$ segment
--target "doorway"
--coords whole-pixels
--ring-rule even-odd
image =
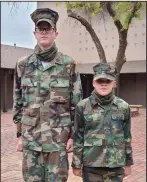
[[[83,99],[84,99],[90,96],[90,95],[93,90],[92,82],[93,80],[93,74],[80,74],[81,78],[83,93]]]

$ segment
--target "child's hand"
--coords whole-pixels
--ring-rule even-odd
[[[131,166],[125,166],[125,174],[124,175],[125,177],[131,174]]]
[[[82,177],[82,169],[80,168],[73,168],[73,174],[76,176]]]

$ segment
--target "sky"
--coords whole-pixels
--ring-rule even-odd
[[[1,44],[9,45],[13,45],[16,44],[16,46],[21,47],[30,48],[34,48],[36,41],[33,34],[34,28],[34,24],[30,17],[30,15],[37,7],[37,3],[35,2],[17,2],[17,7],[12,6],[12,2],[8,4],[8,2],[2,2],[1,5]]]

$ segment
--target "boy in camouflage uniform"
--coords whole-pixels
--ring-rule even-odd
[[[94,91],[92,92],[91,96],[79,102],[76,107],[75,116],[75,131],[73,141],[74,141],[73,148],[73,157],[72,166],[74,174],[83,178],[83,182],[123,182],[123,177],[129,175],[131,172],[131,165],[133,165],[132,153],[131,142],[131,124],[130,111],[129,104],[120,98],[116,97],[113,93],[113,87],[115,87],[116,69],[112,66],[108,64],[104,63],[100,63],[94,67],[94,73],[95,71],[93,82]]]
[[[32,55],[17,62],[15,70],[14,89],[14,97],[13,118],[14,122],[17,126],[17,132],[18,142],[17,151],[23,151],[23,177],[26,182],[66,182],[67,180],[69,167],[67,153],[72,147],[72,132],[74,117],[75,106],[81,99],[81,85],[80,76],[75,69],[75,61],[71,58],[59,52],[58,51],[54,41],[57,36],[56,25],[58,18],[58,13],[50,9],[46,8],[44,9],[38,9],[31,14],[31,18],[35,24],[35,29],[34,34],[37,40],[37,44]]]

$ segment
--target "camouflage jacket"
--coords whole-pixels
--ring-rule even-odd
[[[75,116],[75,121],[74,126],[75,126],[73,155],[72,168],[81,168],[82,166],[95,167],[107,167],[111,168],[116,167],[122,167],[128,165],[132,165],[133,163],[132,155],[131,138],[131,126],[130,109],[128,104],[123,100],[115,96],[114,99],[110,106],[106,109],[100,105],[96,102],[92,95],[90,97],[79,102],[76,107]]]
[[[44,68],[41,62],[37,59],[35,54],[33,54],[27,58],[17,62],[15,71],[14,88],[14,94],[13,117],[14,123],[22,123],[22,129],[23,149],[28,149],[32,150],[49,152],[50,151],[58,151],[61,147],[65,147],[67,141],[72,134],[72,129],[74,118],[74,113],[76,104],[81,100],[81,86],[80,75],[76,71],[75,66],[75,62],[69,57],[59,52],[56,57]]]

